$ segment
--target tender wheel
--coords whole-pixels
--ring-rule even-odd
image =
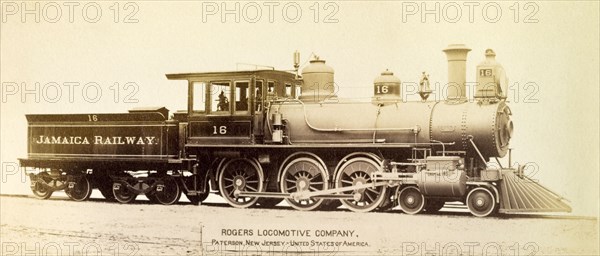
[[[336,177],[336,188],[340,188],[371,183],[370,174],[378,170],[378,164],[369,158],[359,157],[350,160],[341,166]],[[353,199],[346,199],[340,201],[351,210],[357,212],[367,212],[375,209],[384,201],[386,194],[386,186],[380,186],[375,188],[371,187],[357,189],[353,191],[343,192],[345,194],[352,194],[356,197]]]
[[[425,205],[425,199],[417,187],[410,186],[403,189],[399,192],[398,198],[400,207],[405,213],[410,214],[416,214],[422,211]]]
[[[435,213],[442,209],[445,204],[445,202],[444,201],[436,200],[426,200],[426,203],[424,209],[426,213]]]
[[[116,200],[121,203],[126,204],[131,202],[134,201],[137,196],[135,193],[127,188],[127,182],[123,181],[115,181],[112,186],[113,194]]]
[[[85,176],[75,178],[74,184],[69,184],[69,185],[65,190],[65,192],[72,200],[77,201],[83,201],[87,200],[90,196],[92,192],[92,187],[90,183],[88,178]]]
[[[320,191],[328,189],[328,185],[326,181],[327,174],[324,168],[316,160],[309,158],[303,157],[294,160],[288,164],[283,171],[280,186],[281,184],[281,191],[285,193],[295,193]],[[312,198],[296,200],[296,199],[289,198],[285,200],[294,208],[300,210],[312,210],[317,208],[323,203],[324,199],[314,199]]]
[[[39,199],[46,199],[50,198],[53,192],[53,191],[46,188],[42,183],[48,183],[52,180],[47,173],[42,172],[35,176],[31,181],[33,183],[31,189],[35,197]]]
[[[170,205],[178,201],[181,195],[181,191],[180,187],[178,183],[174,178],[169,176],[165,176],[157,181],[157,185],[156,190],[153,195],[158,202],[164,205]]]
[[[263,190],[263,173],[257,164],[248,159],[242,158],[236,158],[238,159],[233,159],[224,164],[220,172],[219,179],[219,189],[222,196],[231,206],[238,208],[246,208],[252,206],[257,202],[258,198],[245,196],[239,196],[239,193],[244,192],[259,192]]]
[[[496,207],[495,199],[494,195],[491,191],[486,188],[478,187],[471,190],[467,196],[466,203],[470,211],[474,216],[481,217],[485,217],[493,213]]]

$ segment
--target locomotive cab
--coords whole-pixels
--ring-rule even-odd
[[[294,74],[289,72],[273,70],[257,70],[253,71],[218,72],[202,73],[168,74],[167,78],[173,80],[186,80],[188,84],[188,96],[187,115],[179,115],[179,118],[184,118],[186,122],[185,129],[186,146],[191,148],[209,145],[245,145],[262,143],[265,135],[263,122],[266,115],[266,108],[272,100],[287,98],[298,98],[297,91],[298,82]]]

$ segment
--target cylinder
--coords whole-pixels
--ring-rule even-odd
[[[431,196],[449,196],[458,197],[463,196],[466,192],[466,180],[467,182],[466,172],[462,170],[443,171],[437,170],[432,171],[430,170],[426,170],[414,175],[417,177],[417,184],[420,190],[424,195]]]
[[[471,49],[466,47],[464,44],[452,44],[442,51],[446,53],[448,61],[448,81],[446,89],[447,95],[447,100],[462,100],[466,99],[466,62],[467,54]]]

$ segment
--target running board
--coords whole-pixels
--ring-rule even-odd
[[[513,170],[503,170],[502,179],[500,182],[500,190],[501,196],[499,213],[506,213],[531,212],[571,212],[571,207],[564,202],[564,198],[541,185],[535,181],[525,176],[521,177],[516,174]]]

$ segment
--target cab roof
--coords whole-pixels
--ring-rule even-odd
[[[263,77],[271,77],[273,76],[278,77],[295,78],[295,74],[287,71],[265,69],[261,70],[255,70],[233,71],[210,72],[188,73],[184,73],[166,74],[167,79],[172,80],[204,80],[225,79],[229,79],[239,77],[246,77],[255,75]]]

